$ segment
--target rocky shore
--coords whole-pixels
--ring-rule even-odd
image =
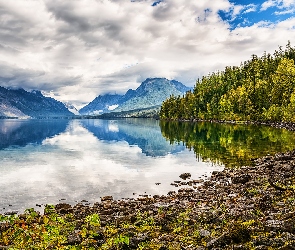
[[[117,201],[110,196],[102,197],[100,202],[90,205],[80,203],[74,206],[63,203],[52,206],[47,206],[43,216],[31,210],[21,215],[8,215],[0,217],[0,249],[34,249],[41,249],[46,245],[45,249],[188,249],[279,249],[283,250],[295,249],[295,151],[253,160],[253,166],[246,166],[239,168],[226,168],[220,172],[214,172],[209,180],[194,188],[198,181],[192,180],[189,173],[182,174],[182,185],[187,184],[176,192],[170,192],[165,196],[143,196],[137,199],[129,199]]]

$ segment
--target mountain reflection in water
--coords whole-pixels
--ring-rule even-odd
[[[127,118],[129,119],[107,120],[84,120],[81,122],[82,126],[95,135],[98,139],[106,141],[126,141],[130,145],[137,145],[142,151],[145,155],[154,157],[163,156],[167,155],[169,152],[173,154],[184,150],[185,148],[183,145],[171,144],[163,137],[159,128],[159,122],[155,120],[151,119],[137,119]]]
[[[116,200],[125,197],[135,197],[140,194],[155,194],[164,195],[177,188],[169,184],[180,179],[179,175],[185,172],[191,173],[193,179],[210,177],[212,171],[222,170],[224,166],[238,166],[252,164],[251,159],[268,154],[294,149],[295,143],[294,133],[286,130],[282,130],[264,126],[252,126],[204,123],[187,123],[167,122],[144,119],[120,119],[116,120],[0,120],[0,213],[12,210],[21,211],[29,207],[41,210],[48,203],[55,204],[61,201],[73,204],[85,199],[91,202],[99,201],[101,196],[112,195]],[[43,204],[40,209],[36,204]]]
[[[92,203],[100,200],[102,196],[111,195],[116,199],[136,197],[141,194],[155,195],[154,194],[164,195],[177,188],[169,184],[180,179],[179,175],[185,172],[191,173],[193,179],[209,177],[214,170],[221,170],[224,166],[218,166],[203,162],[197,162],[194,153],[189,151],[182,145],[172,145],[162,136],[158,121],[143,119],[121,119],[117,120],[3,120],[0,124],[1,138],[3,138],[0,154],[0,213],[13,210],[22,211],[30,206],[42,211],[45,204],[55,204],[61,202],[73,204],[85,199]]]
[[[0,150],[12,146],[25,146],[31,143],[37,144],[41,144],[44,139],[52,137],[65,131],[67,126],[70,121],[62,119],[48,120],[38,120],[32,119],[24,120],[10,119],[8,120],[4,119],[0,120]]]

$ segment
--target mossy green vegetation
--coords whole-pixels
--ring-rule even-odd
[[[171,216],[173,212],[160,209],[158,214],[160,222],[155,222],[154,218],[147,213],[138,213],[134,223],[127,221],[117,224],[109,224],[101,227],[98,213],[86,216],[82,221],[75,219],[73,214],[61,215],[56,213],[53,206],[49,206],[44,210],[47,210],[46,215],[41,215],[32,209],[26,210],[25,214],[19,216],[15,215],[0,216],[1,229],[0,246],[8,246],[8,249],[158,249],[163,245],[155,240],[166,231],[173,234],[168,237],[177,236],[179,239],[179,243],[173,243],[169,249],[180,249],[180,243],[190,241],[199,236],[191,238],[189,232],[185,232],[188,228],[188,217],[187,213],[174,214]],[[161,220],[166,222],[165,217],[170,215],[172,219],[167,225],[161,225]],[[136,235],[139,236],[132,242],[129,240]],[[51,210],[48,214],[48,207]]]
[[[222,230],[229,230],[233,242],[239,243],[249,241],[251,237],[249,229],[251,225],[255,222],[254,220],[243,222],[239,221],[235,222],[232,218],[229,222],[224,221],[216,223],[212,223],[213,217],[212,213],[226,216],[226,209],[219,208],[215,208],[208,212],[201,213],[196,217],[195,213],[189,209],[183,211],[179,211],[172,209],[159,209],[158,213],[155,218],[147,213],[138,213],[135,223],[127,221],[117,224],[110,224],[102,227],[99,222],[99,214],[91,214],[84,218],[82,224],[77,227],[77,225],[80,221],[75,220],[73,214],[63,215],[55,213],[52,205],[52,213],[45,215],[41,215],[30,208],[25,214],[20,216],[13,215],[0,217],[1,225],[1,231],[0,246],[7,246],[7,249],[112,249],[183,249],[183,246],[188,246],[195,247],[208,245],[206,241],[210,235],[215,236],[220,235],[222,225]]]
[[[265,53],[260,57],[253,55],[251,59],[243,63],[238,67],[226,67],[224,71],[212,73],[198,80],[193,90],[186,93],[183,97],[177,96],[172,96],[162,103],[160,114],[160,118],[170,120],[182,120],[205,119],[245,121],[249,120],[256,121],[282,121],[295,122],[295,118],[294,114],[295,108],[295,67],[294,63],[295,57],[295,49],[288,43],[284,51],[281,46],[273,55]]]

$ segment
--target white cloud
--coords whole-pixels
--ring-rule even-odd
[[[241,13],[244,8],[244,6],[242,5],[233,5],[233,16],[235,17]]]
[[[295,10],[295,1],[293,0],[268,0],[262,4],[261,7],[261,11],[264,11],[268,9],[268,8],[275,7],[279,9],[281,11],[276,11],[275,14],[277,15],[282,14],[286,14],[293,13]]]
[[[244,14],[252,12],[256,12],[257,10],[257,8],[258,6],[254,4],[250,4],[245,6]]]
[[[261,11],[267,10],[269,8],[277,5],[277,1],[275,0],[269,0],[265,2],[261,5]]]
[[[257,8],[258,6],[254,4],[243,5],[237,4],[238,5],[232,4],[231,3],[230,11],[227,13],[230,18],[228,19],[231,21],[233,21],[241,15],[244,15],[248,13],[257,11]],[[245,19],[244,23],[246,21]]]
[[[279,11],[275,11],[274,14],[277,15],[282,15],[291,14],[295,12],[295,9],[289,9],[287,10]]]
[[[222,20],[219,14],[220,10],[230,13],[233,18],[241,13],[247,13],[255,10],[256,5],[236,6],[226,0],[207,1],[203,0],[170,0],[163,1],[152,7],[153,1],[127,1],[103,0],[99,1],[91,0],[86,1],[28,0],[16,0],[12,1],[0,0],[0,50],[1,54],[0,69],[0,86],[21,86],[28,89],[39,89],[62,101],[70,101],[80,107],[90,101],[99,94],[109,92],[123,93],[130,88],[136,88],[146,77],[160,77],[175,78],[190,86],[194,85],[196,79],[201,76],[217,69],[221,70],[227,65],[238,65],[241,61],[250,58],[249,50],[261,55],[265,50],[271,52],[279,46],[286,44],[287,40],[294,41],[295,37],[294,30],[278,24],[273,27],[261,27],[255,24],[249,28],[240,28],[230,31],[228,23]],[[281,6],[293,6],[291,1],[282,1]],[[272,33],[272,39],[268,40],[263,36]],[[287,31],[288,35],[284,37],[279,35]],[[267,1],[263,6],[267,6]]]
[[[286,8],[293,7],[295,6],[295,4],[294,0],[282,0],[281,3],[282,1],[282,6]]]

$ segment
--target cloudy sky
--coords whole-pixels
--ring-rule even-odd
[[[295,0],[243,0],[238,1],[228,0],[0,0],[0,85],[7,87],[22,87],[28,90],[37,89],[61,101],[68,101],[80,108],[101,93],[125,93],[129,88],[136,89],[142,81],[149,77],[164,77],[178,80],[189,86],[193,86],[197,78],[216,70],[222,70],[227,65],[238,65],[243,61],[249,59],[252,54],[262,55],[264,51],[272,53],[280,46],[285,46],[289,40],[295,46]]]

